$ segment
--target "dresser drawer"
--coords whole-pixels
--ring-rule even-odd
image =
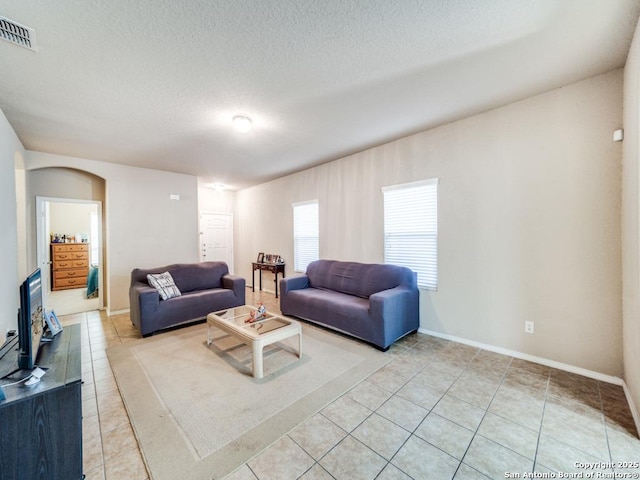
[[[78,244],[52,244],[52,248],[54,253],[65,252],[84,252],[88,251],[88,244],[84,243]]]
[[[61,260],[55,261],[53,267],[54,271],[61,269],[71,269],[88,268],[88,259],[80,260]]]
[[[75,288],[86,287],[87,277],[84,277],[68,278],[64,278],[59,279],[54,277],[54,289]]]
[[[57,279],[69,278],[84,277],[88,276],[88,271],[85,267],[84,269],[78,269],[56,270],[54,272],[54,278]]]
[[[59,261],[80,260],[88,260],[88,252],[75,252],[69,251],[71,252],[54,252],[53,257],[54,264]]]

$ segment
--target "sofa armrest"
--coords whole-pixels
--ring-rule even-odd
[[[310,287],[308,275],[301,275],[292,277],[284,278],[280,279],[280,308],[282,313],[286,315],[292,312],[289,293],[293,291],[305,289]]]
[[[280,281],[280,292],[283,296],[290,291],[302,289],[309,288],[309,279],[307,275],[302,275],[293,277],[283,278]]]
[[[241,304],[244,305],[245,301],[246,288],[245,279],[241,277],[229,274],[227,274],[222,276],[222,286],[223,288],[232,290],[236,296],[242,301]]]
[[[159,306],[160,296],[157,290],[147,284],[140,282],[134,282],[130,287],[129,293],[130,299],[130,318],[133,324],[137,326],[141,331],[143,335],[144,333],[141,323],[141,317],[147,317],[157,311]]]
[[[390,345],[407,332],[419,329],[419,293],[418,289],[411,289],[403,286],[399,286],[394,288],[375,293],[369,297],[370,303],[370,314],[373,321],[382,322],[383,328],[384,336],[381,340],[385,348]]]

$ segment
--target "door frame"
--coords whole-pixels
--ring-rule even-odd
[[[234,271],[234,257],[235,253],[234,238],[234,218],[233,213],[225,212],[200,212],[199,217],[199,253],[200,261],[203,261],[203,252],[202,245],[204,232],[202,226],[202,217],[206,215],[210,215],[225,216],[229,217],[229,227],[231,235],[231,253],[230,262],[228,265],[229,271],[232,275]]]
[[[46,275],[47,283],[47,287],[43,289],[43,304],[46,309],[48,295],[51,290],[50,272],[49,267],[51,261],[50,254],[50,234],[47,228],[49,220],[49,210],[46,208],[49,203],[69,203],[92,204],[97,206],[98,224],[98,287],[99,309],[104,309],[103,286],[103,232],[102,201],[72,199],[53,197],[46,197],[36,196],[36,262],[38,267],[48,269]]]

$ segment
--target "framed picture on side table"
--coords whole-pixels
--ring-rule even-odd
[[[265,253],[261,252],[258,254],[257,263],[263,263],[264,261],[264,254]]]
[[[53,310],[46,310],[45,313],[45,319],[52,336],[54,336],[61,332],[63,328],[58,318]]]

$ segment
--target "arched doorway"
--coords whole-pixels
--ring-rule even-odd
[[[101,309],[105,307],[104,244],[104,214],[105,180],[82,170],[53,167],[27,171],[26,183],[28,208],[35,215],[31,224],[31,251],[35,253],[31,260],[43,271],[43,282],[46,286],[44,295],[47,308],[55,310],[57,314],[63,315]],[[68,266],[54,263],[54,250],[73,246],[82,247],[86,257],[83,265],[80,259],[76,265]],[[74,277],[66,282],[56,281],[60,275]]]

